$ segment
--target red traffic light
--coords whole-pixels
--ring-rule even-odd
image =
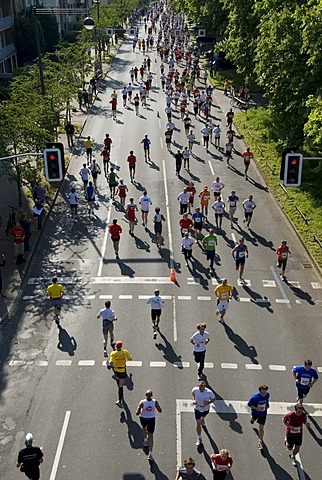
[[[48,154],[48,159],[52,161],[56,160],[57,158],[58,157],[54,154],[50,154],[49,156]]]
[[[298,164],[298,160],[296,159],[292,159],[290,163],[292,163],[290,164],[294,166]]]

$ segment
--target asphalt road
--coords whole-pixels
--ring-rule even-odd
[[[101,163],[100,151],[107,131],[113,140],[112,160],[136,201],[146,187],[155,208],[158,204],[166,217],[163,248],[159,252],[154,242],[151,213],[148,232],[138,221],[133,238],[129,236],[127,221],[117,202],[111,202],[104,175],[98,178],[99,195],[94,218],[89,218],[82,198],[79,221],[72,223],[65,199],[72,183],[82,190],[78,172],[85,158],[84,148],[79,148],[73,157],[63,189],[30,267],[29,274],[12,319],[1,331],[0,478],[12,480],[21,475],[15,467],[16,457],[27,431],[34,433],[35,443],[43,447],[46,459],[41,467],[42,477],[51,480],[114,478],[127,480],[148,479],[166,480],[174,478],[177,464],[187,455],[195,457],[199,468],[210,478],[209,457],[217,449],[228,448],[235,460],[231,478],[243,480],[259,477],[263,480],[318,480],[322,411],[319,382],[309,395],[312,429],[305,432],[297,469],[293,467],[283,446],[284,432],[282,413],[290,409],[296,398],[291,369],[309,356],[317,367],[322,365],[320,349],[322,282],[307,253],[264,184],[254,165],[250,166],[250,181],[244,181],[241,154],[245,147],[240,138],[235,142],[237,151],[232,162],[234,168],[228,169],[221,153],[211,145],[208,154],[201,145],[196,145],[190,173],[183,171],[181,179],[175,175],[174,158],[165,148],[165,101],[159,80],[159,64],[155,50],[149,54],[152,60],[153,88],[146,106],[136,118],[132,105],[123,109],[120,95],[117,121],[112,120],[109,102],[112,90],[128,83],[130,66],[140,66],[143,56],[140,52],[133,53],[129,37],[121,47],[110,72],[102,84],[98,102],[89,115],[84,134],[94,136],[96,157]],[[224,232],[218,233],[216,274],[210,277],[203,251],[195,244],[192,268],[186,268],[180,249],[179,218],[177,196],[190,178],[194,182],[198,193],[204,185],[210,185],[217,174],[225,184],[224,197],[234,188],[242,202],[251,192],[257,205],[251,231],[243,229],[241,204],[238,210],[239,225],[232,230],[224,218]],[[197,372],[189,341],[198,321],[205,321],[211,338],[206,359],[207,379],[219,401],[207,420],[203,449],[196,451],[196,436],[190,391],[197,383]],[[108,297],[118,316],[115,333],[132,355],[123,412],[116,405],[117,389],[111,372],[106,369],[102,350],[101,323],[95,316]],[[136,405],[150,387],[163,408],[163,413],[158,415],[154,451],[155,462],[150,466],[143,451],[139,420],[135,415]],[[272,409],[267,421],[264,452],[258,452],[256,433],[250,424],[245,403],[263,382],[270,386]],[[65,284],[66,296],[59,335],[44,291],[53,273],[57,273]],[[226,315],[227,326],[220,325],[215,316],[214,287],[223,276],[235,287],[235,296]],[[153,341],[149,307],[144,300],[158,287],[165,301],[160,335]],[[241,234],[250,249],[245,271],[246,286],[239,286],[230,251]],[[280,282],[274,250],[285,237],[292,252],[288,266],[288,283]],[[116,261],[106,228],[114,216],[123,227],[120,249],[120,260]],[[216,91],[211,113],[225,131],[224,115],[230,107],[228,99]],[[136,182],[131,186],[125,159],[132,148],[138,157]],[[187,144],[179,115],[175,112],[174,150]],[[145,164],[141,140],[146,132],[151,140],[151,161]],[[198,118],[193,122],[197,141],[201,140],[202,122]],[[171,283],[169,279],[172,263],[176,269],[177,283]]]

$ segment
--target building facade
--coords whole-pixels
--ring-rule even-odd
[[[16,49],[14,43],[13,35],[14,17],[15,7],[14,0],[0,0],[0,78],[10,78],[15,68],[17,68],[17,60]]]

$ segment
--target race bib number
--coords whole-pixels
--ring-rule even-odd
[[[231,207],[235,207],[236,206],[236,202],[235,201],[231,201],[230,204]]]
[[[310,379],[306,377],[302,377],[300,380],[300,384],[304,386],[308,386],[310,383]]]
[[[209,246],[214,246],[215,245],[215,241],[213,240],[209,240],[208,243]]]
[[[188,232],[188,229],[182,229],[182,233],[184,234]]]
[[[287,252],[283,252],[281,255],[281,256],[283,259],[287,258],[288,255]]]
[[[264,404],[259,404],[257,408],[258,408],[259,411],[265,411],[266,409],[266,403]]]
[[[294,434],[298,434],[301,433],[301,426],[290,426],[289,429],[290,433]]]
[[[201,218],[197,217],[196,219],[195,217],[195,221],[196,223],[201,222]]]
[[[245,252],[244,251],[240,251],[242,252],[239,252],[239,258],[243,258],[245,256]]]
[[[225,292],[221,294],[222,299],[226,299],[228,297],[228,293]]]
[[[220,471],[224,471],[228,468],[227,467],[226,465],[218,465],[217,463],[216,470]]]

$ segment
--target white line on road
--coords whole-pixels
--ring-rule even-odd
[[[55,363],[56,366],[68,366],[72,365],[72,360],[57,360]]]
[[[209,165],[212,175],[215,176],[215,174],[212,164],[210,160],[208,160]]]
[[[100,294],[99,299],[109,300],[107,299],[113,299],[113,295],[101,295]]]
[[[273,266],[270,266],[271,271],[273,275],[277,285],[281,293],[283,298],[286,300],[288,300],[287,296],[285,292],[281,282]],[[290,303],[287,303],[288,308],[292,308]]]
[[[108,231],[110,221],[111,213],[112,209],[110,204],[108,207],[108,212],[106,221],[106,225],[105,230],[103,242],[101,250],[101,253],[99,261],[99,265],[97,275],[99,278],[102,274],[103,263],[105,255],[107,241],[109,230]]]
[[[269,365],[269,369],[273,371],[286,371],[286,366],[282,365]]]
[[[142,361],[127,361],[126,364],[128,366],[141,367],[142,365]]]
[[[258,364],[245,364],[245,368],[249,370],[262,370],[262,365]]]
[[[190,296],[178,296],[178,300],[191,300],[192,297]]]
[[[275,299],[275,302],[281,304],[289,304],[290,302],[290,300],[288,299],[282,298],[284,299]]]
[[[262,280],[263,286],[264,287],[276,287],[276,282],[273,280]]]
[[[92,300],[95,299],[96,295],[92,295],[94,294],[90,295],[86,295],[86,297],[84,297],[88,300]]]
[[[207,368],[214,368],[214,364],[213,363],[209,363],[205,362],[204,367]]]
[[[150,367],[166,367],[166,362],[160,361],[151,361],[150,363]]]
[[[322,373],[322,367],[317,367],[317,370],[320,372],[318,373]]]
[[[233,241],[236,246],[237,244],[238,243],[236,239],[236,235],[233,233],[231,233],[231,236]]]
[[[307,477],[306,476],[304,471],[302,462],[300,456],[300,454],[298,453],[295,458],[296,458],[298,463],[297,467],[299,478],[301,480],[306,480]]]
[[[78,366],[94,366],[95,364],[95,360],[81,360],[78,362]]]
[[[311,285],[313,289],[320,289],[322,288],[321,283],[317,282],[311,282]]]
[[[251,298],[249,297],[238,297],[238,300],[236,301],[245,302],[251,302]]]
[[[160,145],[161,149],[165,148],[163,146],[163,140],[161,136],[160,139]]]
[[[35,296],[30,296],[26,295],[25,297],[24,295],[22,299],[25,300],[31,300],[35,298]]]
[[[66,411],[65,417],[59,440],[58,445],[55,456],[54,461],[49,480],[55,480],[59,463],[60,459],[67,430],[68,424],[70,419],[71,411]]]
[[[180,408],[178,402],[178,400],[176,400],[176,423],[177,449],[177,469],[178,471],[182,464],[182,446],[181,427],[181,413]]]
[[[190,366],[190,362],[174,362],[173,365],[174,367],[181,368],[189,368]]]
[[[119,295],[118,299],[123,300],[129,300],[133,298],[133,296],[131,295]]]
[[[169,277],[125,277],[127,276],[121,277],[102,277],[92,277],[90,283],[93,284],[145,284],[143,283],[152,284],[174,284],[171,282]]]
[[[221,368],[226,369],[237,369],[238,367],[239,366],[235,363],[221,363]]]
[[[169,246],[170,260],[170,268],[174,268],[173,248],[172,235],[170,217],[170,207],[169,202],[168,187],[167,183],[166,170],[165,162],[163,159],[162,163],[163,169],[163,176],[165,193],[167,217],[168,235]]]
[[[172,297],[173,315],[173,332],[174,342],[178,341],[177,340],[177,330],[176,313],[176,305],[175,296]]]
[[[201,301],[208,301],[212,300],[212,297],[210,296],[198,296],[197,299]]]

